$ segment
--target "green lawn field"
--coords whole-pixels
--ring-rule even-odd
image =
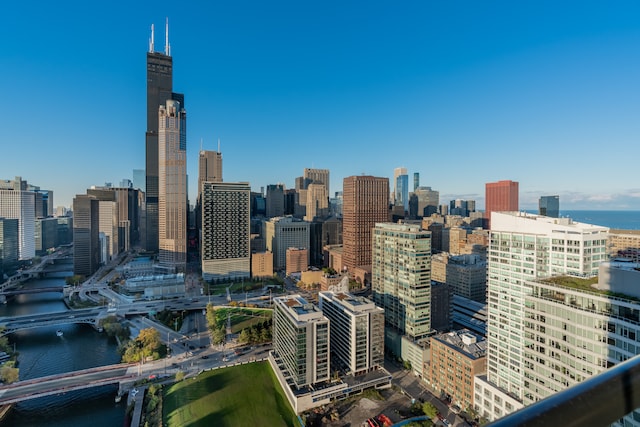
[[[279,426],[293,427],[297,425],[296,417],[267,361],[220,369],[203,373],[194,379],[189,378],[166,388],[163,401],[163,424],[169,427],[224,426],[232,427],[241,426],[258,426],[262,427]]]

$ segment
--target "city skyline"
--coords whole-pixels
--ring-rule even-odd
[[[483,6],[469,1],[456,5],[411,1],[399,7],[376,2],[361,6],[330,3],[321,6],[291,2],[276,4],[210,5],[202,1],[181,9],[160,1],[153,9],[119,4],[68,6],[63,13],[55,3],[7,4],[9,19],[0,32],[7,44],[3,50],[6,95],[12,105],[3,122],[5,142],[0,160],[1,180],[18,176],[55,194],[54,204],[70,206],[73,197],[91,187],[132,178],[134,169],[145,168],[145,59],[153,23],[157,46],[163,45],[165,20],[168,16],[175,85],[188,99],[187,163],[190,203],[195,203],[199,149],[216,150],[219,137],[225,166],[225,182],[249,182],[253,191],[282,181],[289,189],[306,168],[329,169],[332,193],[341,190],[344,177],[363,174],[391,178],[396,167],[406,167],[409,175],[420,172],[420,185],[439,191],[441,204],[457,198],[478,200],[478,209],[484,209],[484,184],[509,179],[520,183],[520,209],[536,209],[539,196],[559,194],[561,209],[640,209],[640,186],[619,177],[619,171],[633,170],[640,147],[635,140],[638,87],[640,27],[634,20],[640,6],[634,3],[537,2],[531,6],[501,2]],[[103,117],[118,116],[105,127]]]

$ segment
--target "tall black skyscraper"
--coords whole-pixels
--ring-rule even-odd
[[[158,161],[158,143],[159,107],[165,105],[167,100],[172,99],[180,102],[180,104],[184,109],[184,95],[172,92],[172,60],[168,36],[168,19],[165,28],[165,48],[163,53],[154,51],[154,26],[151,27],[151,35],[147,57],[147,128],[145,141],[146,147],[146,227],[145,246],[148,251],[157,252],[159,247],[158,202],[159,190]]]

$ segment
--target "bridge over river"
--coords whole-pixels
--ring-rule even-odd
[[[88,369],[22,381],[0,387],[0,405],[4,405],[37,398],[71,391],[112,384],[118,384],[131,381],[139,375],[137,364],[118,364]]]

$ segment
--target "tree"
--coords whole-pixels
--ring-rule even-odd
[[[175,377],[176,381],[182,381],[185,377],[185,372],[181,371],[177,371],[179,372],[176,372]]]
[[[224,344],[226,340],[226,328],[222,327],[220,328],[213,329],[212,334],[212,343],[215,344]]]
[[[264,328],[261,330],[260,337],[260,342],[266,343],[264,342],[270,342],[272,339],[272,335],[270,329],[271,328]]]
[[[250,342],[251,336],[249,331],[246,328],[242,330],[238,337],[238,342],[244,344],[246,344]]]
[[[0,379],[3,383],[8,384],[18,381],[19,377],[19,369],[15,367],[15,361],[6,361],[0,369]]]
[[[425,415],[432,419],[435,419],[437,415],[437,409],[433,404],[429,402],[426,402],[422,405],[422,409]]]

